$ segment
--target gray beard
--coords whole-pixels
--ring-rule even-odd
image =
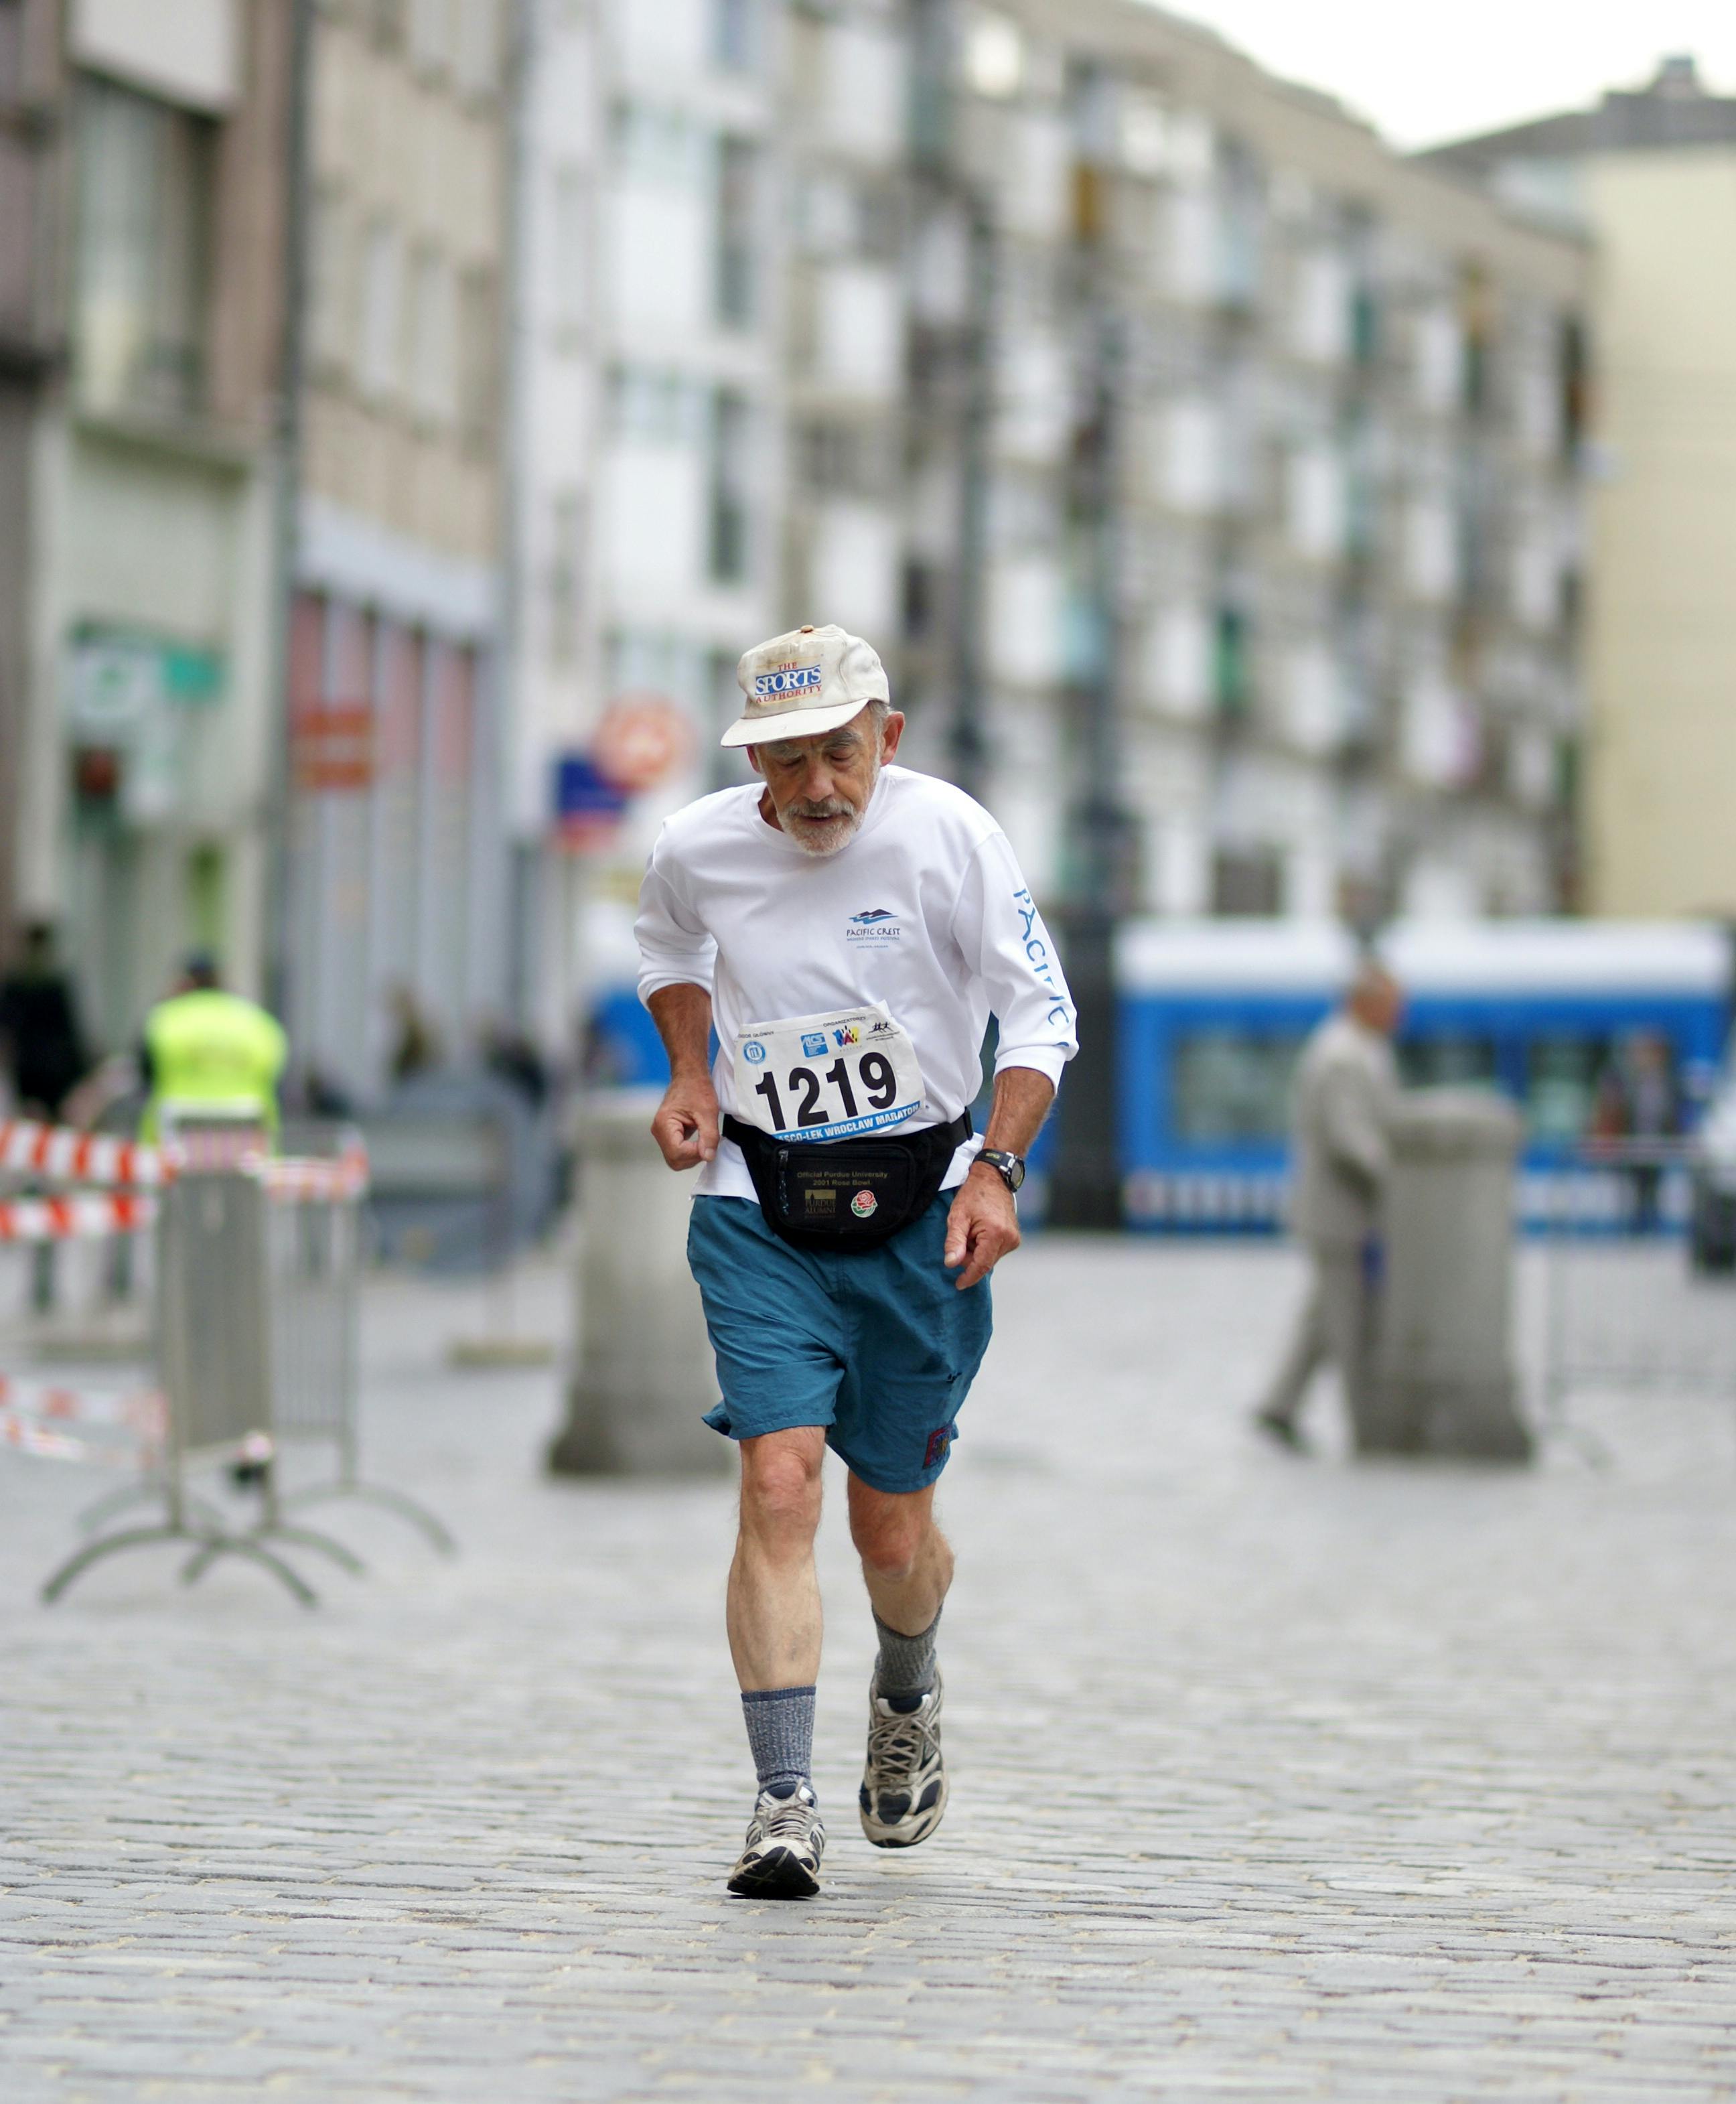
[[[823,833],[817,834],[798,825],[802,813],[793,805],[787,811],[773,807],[781,827],[793,841],[805,852],[817,858],[828,857],[841,850],[859,831],[878,781],[879,769],[876,764],[868,785],[867,795],[860,809],[844,809],[830,817]]]

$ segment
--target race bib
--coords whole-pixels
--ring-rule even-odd
[[[750,1026],[738,1037],[733,1063],[737,1117],[780,1139],[817,1142],[875,1133],[899,1125],[924,1108],[924,1081],[910,1040],[883,1005]]]

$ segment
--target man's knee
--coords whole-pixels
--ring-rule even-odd
[[[821,1512],[824,1441],[821,1433],[810,1439],[774,1433],[741,1442],[741,1524],[743,1532],[780,1545],[806,1545],[816,1532]]]
[[[863,1563],[876,1577],[895,1585],[910,1576],[933,1530],[931,1500],[924,1494],[915,1493],[903,1497],[879,1494],[852,1500],[851,1536]]]

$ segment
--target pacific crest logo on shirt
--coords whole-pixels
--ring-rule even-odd
[[[904,931],[897,916],[891,909],[875,907],[850,916],[846,931],[847,940],[852,943],[877,943],[901,940]]]

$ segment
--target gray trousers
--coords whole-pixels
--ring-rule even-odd
[[[1329,1362],[1339,1369],[1351,1424],[1360,1430],[1373,1406],[1379,1294],[1356,1247],[1316,1246],[1309,1250],[1311,1276],[1308,1290],[1289,1347],[1262,1406],[1262,1414],[1294,1422],[1315,1373]]]

